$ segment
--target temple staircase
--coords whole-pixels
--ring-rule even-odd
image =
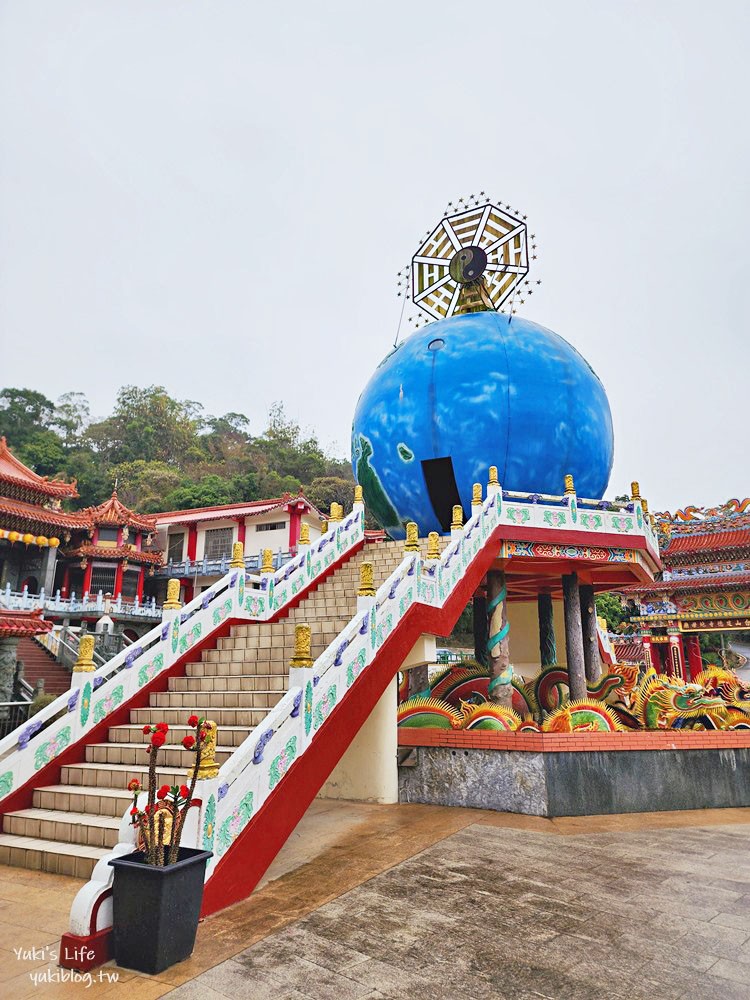
[[[44,694],[56,696],[63,693],[69,689],[71,681],[71,671],[56,661],[53,654],[34,638],[28,637],[20,637],[18,646],[17,657],[24,665],[24,679],[32,688],[36,688],[39,681],[44,680]]]
[[[277,622],[237,624],[211,648],[203,649],[200,661],[186,664],[184,675],[169,677],[167,690],[149,695],[149,707],[132,709],[127,723],[109,728],[107,742],[86,745],[84,761],[62,766],[59,783],[35,788],[31,807],[4,814],[0,836],[0,863],[88,879],[97,861],[117,844],[121,819],[132,799],[126,785],[133,777],[147,783],[147,759],[142,728],[162,720],[170,726],[169,740],[160,753],[159,783],[181,784],[195,756],[181,746],[187,716],[195,713],[215,721],[218,727],[217,763],[224,763],[283,696],[288,687],[290,661],[294,648],[295,625],[303,620],[311,626],[313,659],[319,656],[356,614],[360,563],[372,562],[376,586],[389,577],[403,559],[403,543],[382,542],[367,546],[344,563],[289,611],[288,616]]]

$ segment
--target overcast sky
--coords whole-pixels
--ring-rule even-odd
[[[637,477],[654,510],[748,495],[748,233],[750,226],[748,131],[750,4],[743,2],[613,2],[421,2],[271,3],[217,0],[0,0],[0,320],[2,384],[39,389],[54,399],[69,389],[87,393],[95,415],[107,414],[122,383],[163,384],[174,396],[201,401],[211,414],[242,410],[258,433],[273,400],[347,455],[351,419],[359,391],[394,339],[399,313],[394,277],[451,199],[482,190],[521,209],[541,244],[535,275],[544,282],[521,313],[559,332],[589,360],[607,389],[615,425],[615,463],[608,495],[620,493]]]

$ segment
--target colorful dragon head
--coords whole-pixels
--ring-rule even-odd
[[[726,714],[726,706],[722,698],[709,694],[698,684],[686,684],[666,676],[650,673],[645,676],[638,689],[635,704],[635,714],[643,728],[654,729],[675,728],[676,721],[680,719],[688,720],[706,716],[723,718]]]
[[[430,687],[431,697],[441,699],[458,708],[462,701],[482,702],[488,699],[489,671],[474,661],[466,661],[461,665],[448,668],[432,680]]]
[[[600,701],[593,699],[582,699],[570,703],[556,710],[547,717],[542,725],[542,731],[549,733],[591,732],[614,732],[622,729],[613,711]]]
[[[488,702],[480,705],[474,705],[462,702],[463,723],[462,728],[469,730],[513,731],[519,729],[523,721],[516,711],[510,708]]]
[[[404,728],[424,728],[461,729],[462,715],[455,707],[440,699],[416,696],[404,702],[398,706],[397,715],[397,726]]]

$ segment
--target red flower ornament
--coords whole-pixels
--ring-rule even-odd
[[[187,723],[189,727],[193,728],[197,727],[200,720],[197,715],[193,714],[188,719]]]
[[[169,727],[165,722],[158,722],[155,727],[156,730],[164,733],[168,733]]]
[[[190,791],[187,785],[184,784],[180,786],[179,792],[180,796],[184,799],[188,799]]]
[[[195,738],[192,734],[188,734],[183,738],[182,743],[183,747],[188,750],[192,750],[196,742]]]
[[[170,786],[165,784],[165,785],[161,786],[157,792],[157,798],[161,800],[166,798],[169,794],[170,790]]]
[[[149,725],[144,725],[142,729],[143,734],[149,734],[151,731],[151,726]]]
[[[154,747],[161,747],[165,743],[166,739],[165,733],[161,731],[157,731],[152,734],[151,739],[151,745]]]
[[[139,779],[131,779],[126,788],[131,792],[135,793],[141,790],[141,784]]]

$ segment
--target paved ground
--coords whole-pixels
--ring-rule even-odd
[[[375,1000],[385,997],[401,1000],[480,1000],[492,998],[575,1000],[646,1000],[750,998],[750,809],[552,821],[474,811],[415,806],[385,807],[317,803],[274,866],[276,877],[248,900],[202,923],[194,957],[154,979],[118,970],[120,983],[68,984],[40,983],[30,990],[27,975],[8,976],[12,947],[40,938],[38,912],[25,919],[22,886],[0,870],[0,900],[15,885],[25,932],[9,924],[2,941],[5,983],[0,982],[0,997],[19,997],[156,997],[168,994],[171,1000]],[[12,920],[12,909],[5,908],[2,919]]]

